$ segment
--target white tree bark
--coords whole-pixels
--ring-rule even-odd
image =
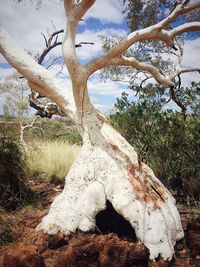
[[[56,197],[49,211],[37,228],[49,234],[54,234],[60,231],[67,235],[78,230],[87,231],[95,229],[95,218],[98,212],[106,208],[106,200],[110,201],[116,211],[129,221],[136,232],[138,239],[150,249],[150,258],[154,259],[160,255],[165,259],[172,260],[175,242],[183,237],[183,232],[178,211],[175,205],[175,201],[169,192],[155,176],[152,170],[146,165],[140,161],[133,147],[113,128],[109,124],[105,117],[94,108],[90,101],[87,86],[87,79],[95,71],[102,68],[117,64],[131,66],[139,70],[148,72],[160,83],[172,86],[173,82],[169,78],[162,76],[155,67],[139,62],[135,59],[123,57],[123,53],[136,42],[144,40],[160,40],[169,46],[173,46],[173,38],[180,33],[191,30],[200,30],[200,22],[182,25],[169,31],[164,29],[180,15],[199,7],[200,2],[188,7],[180,5],[164,20],[155,25],[132,33],[121,41],[106,54],[90,62],[84,66],[80,64],[76,56],[75,45],[76,28],[79,21],[89,8],[94,4],[95,0],[84,0],[76,2],[72,0],[64,0],[67,21],[66,32],[63,44],[63,55],[72,81],[74,101],[76,106],[76,117],[73,106],[73,102],[61,85],[49,72],[39,65],[18,46],[4,30],[0,29],[0,51],[8,61],[12,65],[28,79],[30,86],[40,93],[45,95],[54,100],[65,114],[76,120],[82,134],[84,143],[80,153],[66,177],[65,187],[62,193]]]
[[[183,231],[180,221],[180,217],[175,205],[175,200],[168,191],[155,176],[151,169],[139,160],[136,152],[116,130],[110,126],[105,118],[91,107],[82,119],[82,129],[84,129],[84,144],[78,157],[74,163],[66,178],[64,191],[54,201],[47,216],[43,218],[42,223],[36,228],[50,234],[54,234],[60,231],[65,233],[66,235],[79,229],[83,231],[95,230],[95,218],[98,212],[106,208],[106,200],[110,201],[116,211],[129,221],[134,229],[139,240],[145,244],[150,250],[150,258],[153,259],[157,258],[159,254],[165,259],[171,260],[174,252],[175,242],[183,237]]]
[[[75,107],[73,98],[70,92],[66,90],[62,83],[53,76],[50,71],[49,71],[40,65],[18,45],[6,31],[0,27],[0,52],[13,67],[25,77],[28,81],[29,86],[35,91],[39,92],[40,94],[48,97],[54,101],[66,115],[74,119],[75,113]]]

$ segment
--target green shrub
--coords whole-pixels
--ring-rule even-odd
[[[28,184],[28,170],[26,164],[25,158],[23,153],[19,142],[16,137],[16,132],[14,131],[9,132],[7,126],[1,128],[0,137],[0,205],[3,209],[8,210],[15,210],[23,205],[33,201],[34,197],[33,193],[27,184]]]
[[[35,140],[58,140],[67,141],[71,144],[81,143],[82,139],[82,138],[77,129],[75,125],[70,122],[66,121],[62,119],[48,119],[42,120],[38,119],[35,123],[34,126],[36,126],[36,128],[28,128],[25,133],[25,139],[26,141],[34,139]],[[27,122],[23,124],[28,124],[32,122]]]
[[[2,210],[0,210],[0,247],[5,246],[12,242],[15,238],[15,234],[17,229],[16,230],[16,226],[13,220]]]
[[[129,101],[127,95],[123,94],[120,100],[119,98],[115,106],[115,111],[110,116],[110,120],[114,127],[118,129],[128,142],[134,146],[144,162],[148,164],[153,170],[156,175],[162,182],[168,186],[174,185],[172,187],[178,191],[183,190],[197,197],[199,196],[200,192],[200,151],[199,147],[200,143],[200,113],[190,114],[192,113],[184,114],[176,111],[168,110],[162,110],[159,104],[144,100],[137,103]],[[188,182],[187,189],[183,186]]]

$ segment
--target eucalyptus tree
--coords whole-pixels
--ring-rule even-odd
[[[154,94],[157,99],[157,102],[162,99],[162,104],[166,104],[172,100],[184,114],[189,108],[186,99],[190,94],[188,90],[182,86],[182,74],[195,72],[197,77],[200,72],[200,68],[189,65],[187,62],[183,62],[184,54],[185,41],[199,37],[199,31],[193,32],[189,31],[177,36],[173,39],[174,43],[170,46],[164,46],[162,41],[153,39],[147,40],[146,39],[134,44],[126,52],[126,56],[132,56],[142,62],[156,66],[159,72],[169,76],[174,83],[174,86],[170,86],[161,84],[154,88],[154,81],[152,82],[153,75],[151,73],[145,72],[139,69],[125,68],[120,66],[107,68],[101,72],[101,78],[110,79],[115,81],[119,80],[129,83],[129,88],[133,90],[138,98],[150,97]],[[142,28],[150,26],[165,18],[166,14],[170,14],[174,10],[178,3],[182,3],[184,7],[189,3],[199,2],[195,0],[188,1],[160,0],[162,1],[154,0],[149,1],[143,0],[132,1],[130,0],[122,0],[125,6],[124,13],[128,27],[131,31],[138,30]],[[196,22],[200,20],[198,8],[181,14],[166,28],[172,30],[174,25],[196,21]],[[116,36],[101,36],[103,43],[103,47],[106,52],[122,37]],[[193,98],[196,96],[193,93]]]
[[[3,112],[4,116],[9,117],[15,117],[19,120],[23,117],[29,114],[29,108],[28,97],[29,89],[24,80],[20,79],[20,77],[19,73],[15,72],[14,73],[8,76],[4,80],[0,85],[0,91],[1,95],[0,97],[3,107]]]
[[[110,201],[116,211],[129,221],[134,229],[139,240],[143,242],[150,250],[150,258],[155,259],[159,254],[165,259],[170,260],[173,255],[175,242],[183,237],[183,232],[178,211],[175,205],[175,201],[169,192],[155,176],[152,170],[141,161],[134,149],[114,128],[110,126],[106,118],[93,106],[88,93],[88,78],[98,70],[111,66],[128,66],[151,74],[158,83],[174,87],[173,77],[174,73],[166,75],[161,73],[155,66],[143,62],[133,57],[126,56],[126,50],[144,41],[161,41],[165,47],[173,47],[176,36],[184,32],[200,30],[200,22],[183,23],[179,26],[169,27],[179,16],[193,11],[200,7],[199,1],[187,5],[179,3],[169,15],[152,25],[135,30],[109,48],[107,52],[84,65],[80,63],[76,55],[75,42],[78,23],[89,9],[95,4],[96,0],[64,0],[64,5],[67,21],[64,39],[62,43],[64,60],[70,76],[74,95],[71,97],[61,83],[47,70],[32,59],[13,39],[4,29],[0,29],[0,51],[10,64],[14,67],[26,78],[31,89],[52,99],[58,106],[59,113],[70,117],[76,121],[83,138],[83,145],[79,154],[66,178],[65,187],[62,193],[56,197],[47,214],[36,228],[50,234],[55,234],[60,231],[67,235],[79,229],[83,231],[89,231],[95,228],[95,216],[102,210],[106,208],[106,200]]]

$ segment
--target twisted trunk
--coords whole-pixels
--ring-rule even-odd
[[[150,250],[150,258],[155,259],[159,254],[165,259],[171,260],[173,255],[175,242],[183,237],[183,231],[180,221],[180,217],[176,208],[174,199],[169,192],[155,176],[152,170],[146,165],[140,161],[137,154],[134,149],[108,122],[105,117],[101,114],[86,100],[82,111],[78,113],[78,123],[83,136],[84,143],[81,151],[68,174],[66,178],[64,190],[54,201],[47,216],[43,218],[42,223],[36,228],[50,234],[54,234],[60,231],[65,233],[66,235],[79,229],[83,231],[95,230],[95,218],[98,213],[106,208],[106,199],[111,202],[115,210],[125,218],[133,227],[139,240],[143,242]]]
[[[67,176],[64,190],[54,201],[50,208],[49,212],[43,219],[37,229],[53,235],[59,231],[68,234],[77,230],[88,231],[95,229],[95,217],[101,210],[105,209],[107,199],[111,202],[115,210],[125,218],[133,227],[139,240],[143,242],[150,250],[150,258],[154,259],[160,255],[165,259],[171,260],[173,256],[175,241],[183,237],[183,232],[178,211],[175,205],[175,201],[169,192],[155,176],[152,170],[139,160],[137,153],[117,131],[111,127],[105,117],[96,110],[90,102],[87,86],[88,77],[96,70],[113,65],[132,66],[137,69],[150,72],[160,83],[173,86],[172,81],[159,73],[156,68],[139,62],[133,58],[121,57],[122,53],[133,44],[142,40],[159,39],[170,45],[174,44],[172,39],[183,29],[178,28],[173,33],[161,30],[183,12],[180,6],[175,9],[170,16],[159,23],[145,29],[132,33],[117,44],[105,55],[93,60],[86,65],[81,65],[76,56],[75,47],[75,39],[78,22],[96,0],[89,0],[80,1],[76,3],[71,0],[64,1],[67,20],[66,33],[63,42],[63,56],[72,82],[74,102],[69,94],[51,73],[40,66],[16,44],[9,34],[0,28],[0,51],[10,64],[16,68],[27,79],[31,89],[52,99],[60,108],[63,113],[75,120],[74,101],[76,106],[76,120],[82,134],[84,142],[82,149]],[[196,28],[200,27],[199,23]]]

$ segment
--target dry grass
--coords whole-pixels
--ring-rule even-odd
[[[46,178],[52,180],[60,180],[62,181],[67,174],[71,166],[80,150],[79,146],[70,144],[66,141],[61,141],[54,140],[52,141],[40,141],[36,143],[30,145],[30,150],[29,148],[30,153],[28,157],[28,165],[32,174],[33,175],[37,173],[44,173]]]

